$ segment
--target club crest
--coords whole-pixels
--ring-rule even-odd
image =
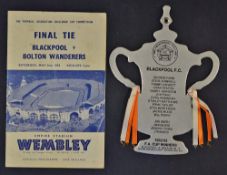
[[[155,45],[153,48],[153,58],[157,64],[161,65],[162,66],[169,66],[173,64],[177,59],[178,55],[178,52],[176,47],[172,42],[164,40],[165,41],[161,41],[156,44]]]

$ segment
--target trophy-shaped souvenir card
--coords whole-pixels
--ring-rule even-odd
[[[145,43],[139,50],[131,51],[121,47],[114,49],[110,56],[110,66],[115,77],[127,87],[132,89],[126,108],[121,135],[121,142],[127,144],[132,143],[136,152],[151,154],[169,155],[186,154],[188,150],[182,141],[176,141],[173,137],[193,130],[192,139],[192,144],[195,146],[211,142],[213,138],[218,138],[215,122],[213,115],[210,109],[205,102],[198,98],[197,91],[206,86],[213,81],[217,74],[219,69],[219,59],[215,53],[211,51],[207,51],[200,54],[196,54],[189,51],[187,46],[176,43],[177,33],[169,29],[169,25],[173,22],[170,16],[170,6],[163,6],[163,16],[161,17],[162,29],[154,33],[155,41],[150,43]],[[138,65],[142,79],[141,88],[130,80],[124,77],[119,71],[116,62],[117,55],[125,55],[129,62],[133,62]],[[213,64],[212,69],[207,78],[194,84],[186,91],[186,81],[190,68],[195,65],[201,65],[201,59],[208,58],[212,60]],[[138,140],[137,135],[138,131],[150,136],[148,139]],[[205,115],[201,114],[203,110]],[[206,124],[206,130],[203,128]],[[202,119],[204,117],[207,119]]]

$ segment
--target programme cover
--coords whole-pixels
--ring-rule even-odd
[[[82,13],[60,12],[40,12],[8,11],[8,47],[7,70],[7,99],[6,122],[6,167],[81,168],[104,168],[104,142],[105,120],[105,67],[106,45],[106,13]]]

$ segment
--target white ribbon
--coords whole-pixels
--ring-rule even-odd
[[[139,87],[138,86],[134,86],[136,87],[133,87],[129,98],[128,101],[127,106],[125,112],[123,123],[121,133],[120,140],[121,142],[125,142],[126,134],[127,133],[128,123],[129,119],[133,104],[135,97]]]

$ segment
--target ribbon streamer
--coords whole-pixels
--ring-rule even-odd
[[[120,140],[122,143],[129,144],[130,140],[130,136],[132,145],[136,145],[138,141],[137,140],[138,121],[138,98],[140,91],[140,90],[139,86],[134,86],[136,87],[132,88],[131,94],[128,101],[126,109],[123,123]]]
[[[203,145],[204,143],[204,135],[203,130],[202,115],[201,110],[203,110],[204,111],[206,116],[207,134],[207,139],[208,143],[212,141],[212,137],[217,139],[218,137],[216,126],[213,114],[210,109],[205,102],[201,100],[198,96],[197,91],[193,89],[189,89],[188,91],[188,95],[190,95],[192,99],[193,117],[193,136],[192,141],[194,146]]]

